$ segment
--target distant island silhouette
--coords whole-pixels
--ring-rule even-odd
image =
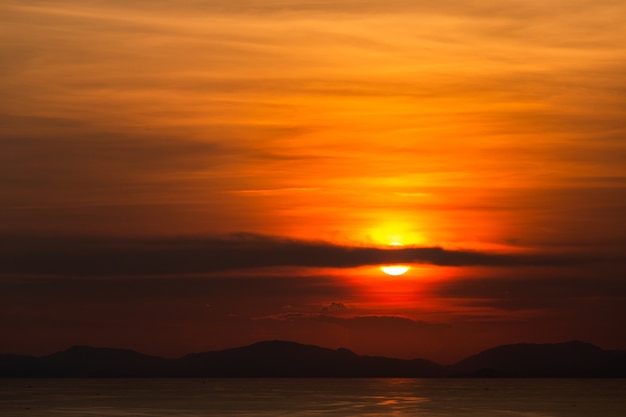
[[[223,350],[189,354],[177,359],[170,359],[146,355],[130,350],[81,346],[75,346],[64,351],[41,357],[12,354],[0,354],[0,377],[264,377],[499,377],[626,377],[626,351],[616,350],[604,350],[592,344],[578,341],[552,344],[515,344],[499,346],[476,354],[447,367],[425,359],[404,360],[377,356],[358,355],[346,348],[332,349],[286,341],[275,340],[260,342],[247,346]]]

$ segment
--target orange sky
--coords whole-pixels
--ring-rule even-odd
[[[130,348],[161,354],[227,347],[264,338],[284,338],[353,349],[358,352],[452,360],[477,349],[504,342],[582,339],[611,348],[625,348],[624,317],[626,238],[626,26],[626,5],[619,1],[440,1],[433,4],[403,0],[228,1],[8,0],[0,5],[0,229],[5,261],[0,280],[4,314],[0,329],[15,335],[3,350],[43,353],[79,342]],[[451,266],[415,254],[417,264],[404,276],[392,279],[379,272],[376,261],[359,255],[351,269],[339,261],[345,248],[382,248],[394,240],[408,247],[442,247],[455,263],[466,249],[490,256],[509,254],[515,258]],[[129,258],[158,258],[163,250],[183,266],[186,245],[214,248],[216,236],[239,249],[236,232],[262,236],[245,253],[235,249],[222,255],[242,262],[238,271],[201,261],[193,271],[162,265],[128,267]],[[306,254],[311,241],[328,243],[333,261],[287,262],[284,255],[296,246]],[[72,270],[58,266],[83,250],[73,239],[85,236],[101,254],[97,262]],[[124,249],[104,250],[110,239],[121,239]],[[461,347],[451,340],[470,337],[473,341]],[[105,298],[106,294],[133,293],[133,297]]]

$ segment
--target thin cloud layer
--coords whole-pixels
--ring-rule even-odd
[[[242,234],[226,237],[151,239],[63,238],[26,238],[4,239],[0,273],[11,274],[78,275],[160,275],[197,274],[228,270],[288,266],[322,268],[346,268],[393,263],[412,263],[445,266],[492,266],[503,267],[526,266],[568,266],[584,264],[597,260],[578,257],[538,254],[502,254],[477,251],[446,249],[439,247],[410,247],[392,250],[378,247],[346,246],[326,242],[308,241],[259,235]]]

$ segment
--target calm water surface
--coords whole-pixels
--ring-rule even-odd
[[[0,416],[56,416],[125,416],[148,417],[176,416],[186,417],[229,416],[394,416],[447,417],[451,416],[512,417],[626,417],[626,380],[620,379],[0,379]]]

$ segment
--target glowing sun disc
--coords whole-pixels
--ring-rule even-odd
[[[389,265],[387,266],[383,266],[379,268],[386,274],[392,276],[398,276],[403,274],[407,272],[410,268],[409,266],[401,265]]]

